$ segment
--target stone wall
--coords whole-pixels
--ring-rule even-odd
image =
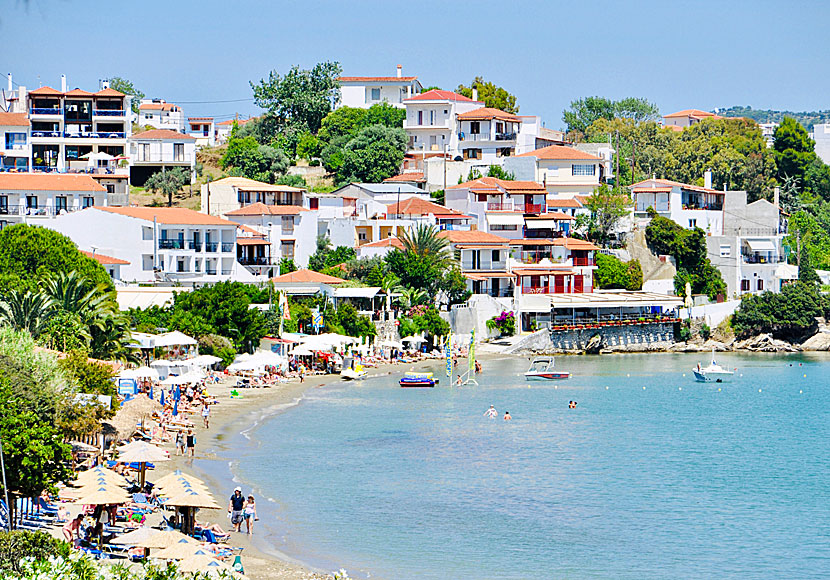
[[[600,348],[620,352],[665,351],[674,344],[674,324],[667,322],[656,322],[647,324],[560,331],[539,331],[523,338],[507,351],[511,354],[524,354],[562,352],[583,352],[591,339],[598,335],[601,340]]]

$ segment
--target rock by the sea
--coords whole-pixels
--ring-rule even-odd
[[[745,350],[755,352],[797,352],[803,349],[784,341],[775,339],[769,334],[762,334],[757,336],[749,338],[745,340],[736,342],[733,347],[737,350]]]

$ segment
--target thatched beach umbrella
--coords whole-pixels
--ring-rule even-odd
[[[151,542],[154,538],[163,532],[152,527],[142,526],[141,527],[112,539],[110,543],[118,545],[145,547],[143,544],[146,542]]]
[[[166,560],[180,560],[199,555],[211,555],[210,551],[202,547],[200,543],[185,536],[180,534],[181,538],[171,545],[156,553],[153,557]]]
[[[202,492],[192,490],[183,492],[169,499],[164,506],[171,506],[210,509],[220,509],[220,507],[216,502],[210,493],[206,491]]]
[[[139,463],[139,485],[143,488],[145,483],[146,463],[153,462],[170,461],[169,454],[154,445],[141,441],[136,441],[119,448],[119,456],[118,461],[124,463]]]
[[[194,476],[183,473],[181,470],[176,470],[161,477],[154,482],[155,485],[161,487],[171,482],[182,480],[194,483],[204,484],[204,482]]]
[[[85,471],[81,472],[77,475],[75,480],[70,483],[74,486],[84,486],[96,483],[101,483],[102,479],[106,483],[113,484],[119,486],[125,486],[129,483],[123,476],[111,470],[102,467],[98,467]]]
[[[126,503],[131,499],[126,491],[116,486],[109,486],[103,485],[92,488],[82,488],[86,491],[75,503],[86,505],[112,505]]]
[[[214,572],[218,574],[223,571],[227,573],[235,573],[232,567],[208,555],[194,555],[180,561],[177,567],[180,572],[191,573],[195,572],[202,573],[207,573]]]
[[[184,538],[191,541],[195,544],[199,544],[194,539],[184,535],[180,532],[171,530],[159,531],[156,530],[156,533],[141,541],[134,544],[137,547],[141,547],[151,549],[165,549],[178,544]]]

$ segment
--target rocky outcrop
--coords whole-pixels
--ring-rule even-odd
[[[740,341],[734,342],[734,350],[744,350],[752,352],[797,352],[803,349],[798,346],[793,345],[785,341],[776,339],[769,334],[762,334],[757,336]]]
[[[652,280],[673,280],[676,273],[676,268],[672,263],[661,261],[658,256],[652,253],[647,245],[644,230],[639,230],[630,235],[627,241],[626,248],[632,259],[639,260],[643,273],[643,278],[644,282]]]
[[[601,334],[597,333],[590,337],[586,343],[584,348],[585,354],[599,354],[603,347],[603,339]]]
[[[511,346],[504,350],[504,354],[531,355],[535,353],[546,353],[552,351],[553,347],[551,342],[550,331],[547,329],[542,329],[529,335],[522,337]]]

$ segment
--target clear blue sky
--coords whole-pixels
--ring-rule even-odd
[[[830,3],[793,1],[643,2],[475,1],[346,1],[146,0],[140,1],[6,0],[0,15],[0,73],[13,72],[15,82],[34,88],[40,84],[58,86],[61,73],[67,75],[70,88],[95,89],[98,79],[116,75],[129,78],[148,95],[182,104],[187,115],[213,115],[218,120],[257,113],[247,81],[263,78],[272,68],[284,73],[294,63],[306,68],[321,60],[339,60],[346,75],[393,75],[399,62],[407,75],[417,75],[423,84],[452,89],[479,74],[516,94],[522,114],[539,114],[550,128],[562,127],[562,111],[572,99],[590,95],[647,97],[665,113],[682,109],[750,105],[757,108],[810,110],[830,108]],[[192,103],[237,100],[244,102]]]

